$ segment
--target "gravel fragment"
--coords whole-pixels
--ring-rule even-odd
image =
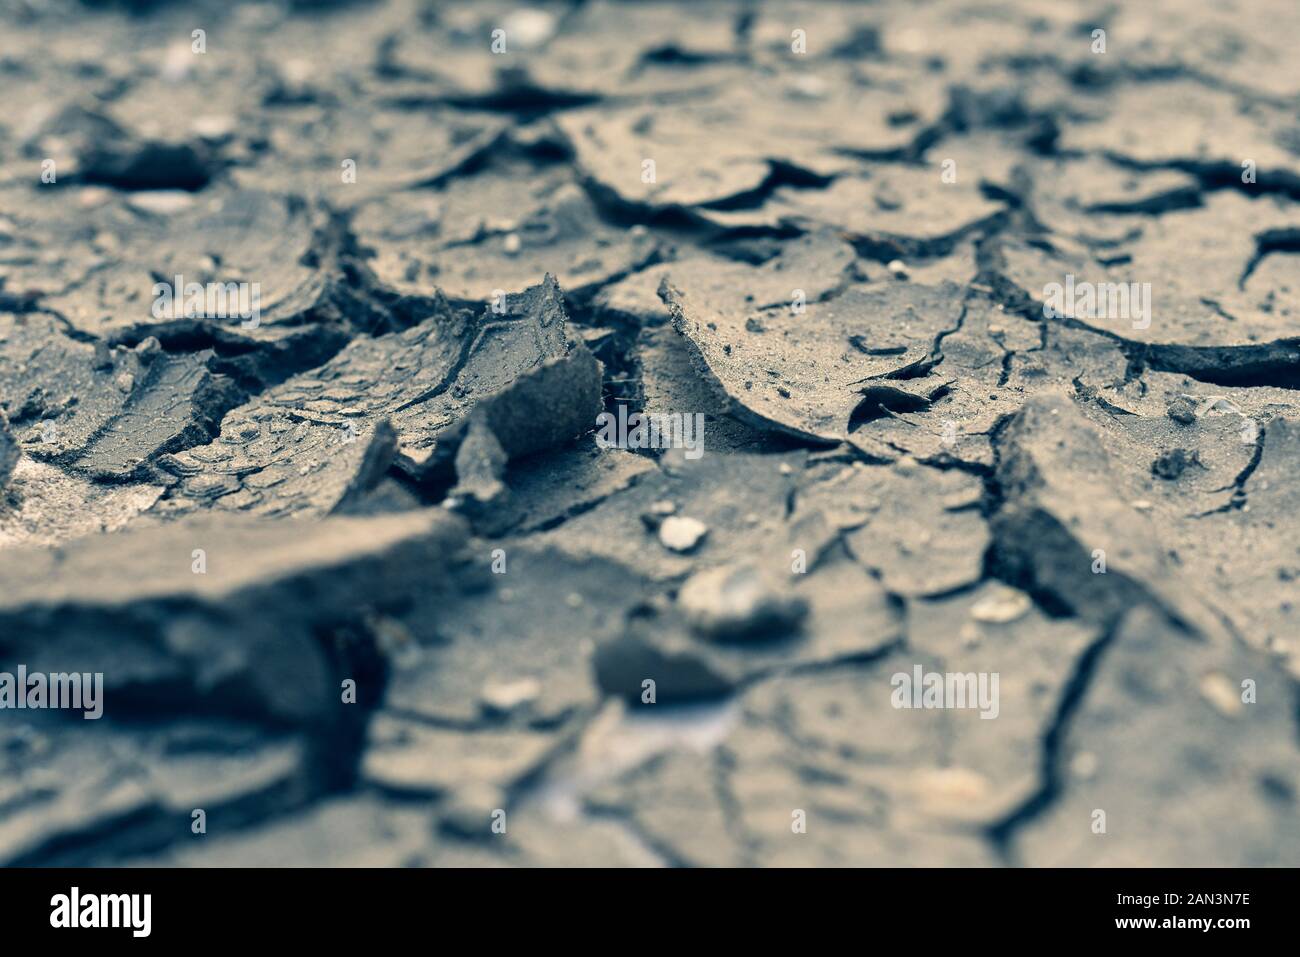
[[[692,551],[708,533],[708,527],[703,523],[687,516],[678,516],[672,515],[663,519],[658,529],[659,540],[666,548],[683,553]]]

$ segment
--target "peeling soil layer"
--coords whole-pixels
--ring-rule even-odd
[[[882,0],[876,3],[199,3],[0,0],[0,864],[895,866],[1300,865],[1300,7],[1290,0],[1191,5],[1168,0]]]

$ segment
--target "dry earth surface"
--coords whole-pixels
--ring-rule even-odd
[[[103,715],[0,709],[0,861],[6,864],[347,865],[1275,865],[1300,863],[1300,584],[1300,7],[1292,0],[1217,3],[935,0],[835,3],[93,3],[0,1],[0,671],[103,673]],[[610,447],[596,417],[646,411],[704,423],[685,448]],[[257,286],[257,319],[158,306],[173,279]],[[899,684],[918,674],[971,675],[995,698],[951,708]],[[1118,290],[1126,297],[1054,299],[1053,288]]]

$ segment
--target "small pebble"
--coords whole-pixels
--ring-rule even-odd
[[[506,797],[499,788],[485,783],[471,783],[455,790],[443,801],[438,810],[440,827],[444,832],[463,838],[488,840],[493,836],[494,812],[505,807]]]
[[[490,680],[484,686],[480,695],[480,704],[486,713],[499,715],[509,715],[537,701],[542,691],[541,683],[535,678],[528,677],[507,681]]]
[[[707,534],[708,527],[696,519],[680,516],[668,516],[659,527],[659,539],[664,546],[673,551],[684,553],[693,550]]]
[[[1227,717],[1234,717],[1241,712],[1243,705],[1238,687],[1224,673],[1212,672],[1205,675],[1200,682],[1200,691],[1203,697],[1221,714]]]
[[[555,14],[543,9],[531,7],[524,7],[513,11],[504,18],[503,27],[508,45],[523,49],[534,49],[546,43],[554,34],[557,28],[557,20]]]
[[[1099,765],[1098,757],[1093,753],[1084,751],[1077,754],[1070,763],[1071,773],[1077,778],[1084,780],[1091,779],[1097,772]]]
[[[976,621],[1000,624],[1010,623],[1024,616],[1031,608],[1032,602],[1027,594],[1019,590],[1007,586],[1003,586],[978,601],[971,609],[971,615]]]
[[[679,592],[678,603],[695,630],[705,636],[717,639],[740,638],[756,634],[788,632],[798,627],[808,612],[808,603],[804,598],[789,593],[786,589],[767,577],[754,565],[742,564],[708,569],[697,573],[687,580]]]

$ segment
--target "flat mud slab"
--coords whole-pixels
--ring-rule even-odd
[[[935,2],[215,3],[0,0],[0,864],[348,866],[1300,865],[1300,10],[1292,0],[1258,0],[1223,10],[1166,0]]]

